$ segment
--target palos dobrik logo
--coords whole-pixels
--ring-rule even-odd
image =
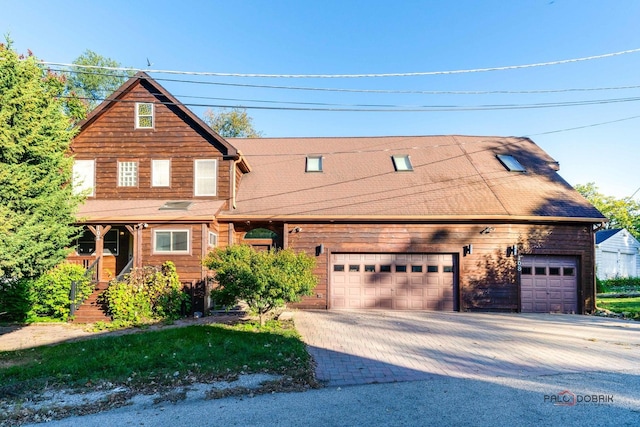
[[[594,404],[613,403],[613,395],[604,395],[600,394],[588,395],[575,394],[566,389],[556,394],[548,395],[544,395],[544,402],[553,404],[556,406],[574,406],[577,404],[581,404],[585,403],[590,404]]]

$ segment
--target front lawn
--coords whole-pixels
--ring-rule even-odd
[[[231,380],[244,373],[268,373],[277,375],[284,380],[278,385],[284,389],[294,389],[313,385],[313,371],[310,357],[291,323],[272,322],[263,327],[252,324],[240,324],[233,326],[219,324],[199,325],[115,336],[110,336],[16,351],[0,352],[0,399],[28,396],[32,393],[48,389],[77,388],[88,391],[106,387],[123,386],[130,390],[142,392],[149,390],[224,379]]]
[[[598,298],[598,307],[618,313],[624,313],[626,317],[640,320],[640,297],[626,297],[622,298]]]

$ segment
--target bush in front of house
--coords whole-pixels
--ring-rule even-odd
[[[0,322],[23,322],[27,320],[31,312],[34,301],[34,294],[31,287],[32,280],[27,279],[11,280],[0,277]]]
[[[0,282],[0,320],[20,322],[51,321],[67,321],[70,314],[70,307],[72,303],[79,304],[91,294],[93,287],[90,281],[85,275],[85,271],[82,266],[63,262],[36,279],[24,278],[10,281],[6,280]],[[77,282],[76,298],[72,301],[70,297],[72,282]]]
[[[219,286],[212,291],[212,297],[216,304],[228,307],[233,306],[240,301],[245,301],[251,311],[258,315],[262,326],[264,325],[267,315],[275,309],[283,306],[287,303],[299,301],[303,295],[310,295],[317,284],[317,279],[313,272],[315,265],[315,259],[303,252],[296,253],[291,249],[281,250],[263,251],[259,252],[247,245],[235,245],[224,248],[217,248],[208,254],[202,264],[215,272],[215,280]]]
[[[630,278],[616,278],[608,279],[604,280],[596,279],[596,289],[598,293],[606,293],[613,292],[617,293],[624,292],[640,292],[640,277],[632,277]]]
[[[168,261],[163,264],[161,268],[149,266],[132,270],[122,281],[115,280],[111,282],[108,288],[101,296],[101,301],[106,307],[108,313],[114,321],[122,325],[136,325],[161,320],[174,320],[180,318],[184,310],[188,309],[189,301],[188,295],[182,291],[182,287],[175,266],[172,262]]]
[[[29,317],[34,320],[53,320],[66,321],[70,314],[70,304],[74,304],[78,305],[83,301],[90,296],[93,291],[93,286],[89,278],[85,276],[86,270],[80,265],[63,262],[38,278],[32,282],[32,291],[34,295],[34,303]],[[76,292],[74,301],[70,299],[72,283],[76,282]]]

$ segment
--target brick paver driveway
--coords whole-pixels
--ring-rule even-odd
[[[319,380],[331,385],[346,385],[382,382],[421,380],[444,376],[463,378],[480,378],[490,376],[520,377],[588,371],[620,372],[638,368],[640,364],[640,322],[575,315],[533,314],[456,313],[351,310],[347,311],[297,311],[294,315],[295,323],[317,364],[316,373]]]

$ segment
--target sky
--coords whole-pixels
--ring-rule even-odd
[[[0,0],[0,32],[9,35],[17,52],[26,53],[29,48],[41,61],[68,64],[88,49],[128,67],[145,70],[164,87],[201,117],[207,109],[243,107],[253,119],[254,127],[268,137],[435,135],[528,136],[560,163],[560,175],[573,185],[594,182],[605,196],[640,198],[640,149],[637,135],[640,124],[640,53],[640,0],[421,0],[267,0],[185,0],[177,1],[153,0]],[[608,57],[521,68],[516,66],[594,57],[624,51],[633,51]],[[487,69],[506,66],[503,70],[395,76],[380,75]],[[160,73],[155,70],[228,74],[208,76]],[[282,77],[251,77],[252,73]],[[375,74],[375,77],[335,77]],[[320,79],[311,75],[335,76]]]

